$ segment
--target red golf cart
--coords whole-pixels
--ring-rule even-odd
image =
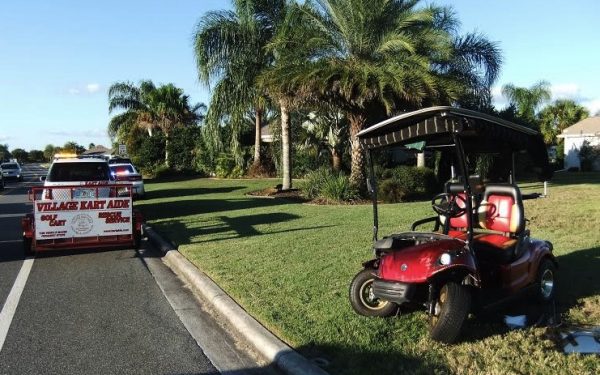
[[[535,193],[523,196],[515,182],[515,154],[525,152],[543,181],[551,177],[546,149],[540,134],[536,131],[483,113],[451,107],[432,107],[394,117],[361,131],[358,136],[368,153],[370,172],[368,187],[372,196],[374,212],[374,258],[362,264],[364,269],[355,276],[350,287],[350,303],[357,313],[367,316],[386,316],[395,314],[402,305],[424,306],[430,317],[429,332],[432,339],[446,343],[455,342],[469,313],[479,311],[517,297],[528,295],[543,303],[554,299],[557,264],[550,242],[531,238],[526,225],[523,200],[538,197]],[[390,148],[400,146],[439,151],[451,172],[443,192],[432,198],[432,208],[436,215],[413,223],[411,231],[392,234],[378,240],[377,185],[373,166],[374,152],[381,148]],[[494,171],[499,182],[484,182],[477,176],[470,175],[467,157],[476,154],[492,154],[495,159],[506,161],[504,174]],[[427,223],[433,226],[433,231],[421,232],[415,230]]]

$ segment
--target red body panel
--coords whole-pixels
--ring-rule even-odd
[[[470,271],[475,272],[475,264],[469,252],[464,251],[465,243],[459,240],[449,239],[429,242],[409,248],[391,252],[386,254],[381,258],[379,270],[379,277],[384,280],[411,283],[423,283],[436,274],[451,268],[458,267],[467,267]],[[446,266],[439,264],[439,258],[445,252],[457,253],[453,256],[451,264]]]
[[[537,275],[537,270],[542,258],[546,257],[555,260],[547,242],[539,240],[531,240],[530,246],[525,253],[512,263],[500,266],[500,275],[502,282],[502,288],[509,292],[515,292],[535,282]]]

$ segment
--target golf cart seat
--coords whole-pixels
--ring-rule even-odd
[[[468,214],[467,212],[457,217],[450,218],[448,235],[455,238],[466,239],[468,223]],[[465,208],[466,204],[465,202],[466,198],[466,194],[464,192],[464,185],[460,182],[446,182],[445,189],[446,192],[461,198],[456,201],[460,208]],[[440,222],[444,224],[446,217],[440,214]],[[475,211],[476,208],[476,202],[472,202],[472,206]]]
[[[482,259],[502,263],[510,263],[515,257],[519,235],[523,232],[525,223],[523,204],[519,188],[513,185],[507,184],[488,184],[485,189],[482,200],[478,207],[479,222],[480,228],[491,230],[499,233],[487,233],[478,235],[474,238],[473,246],[478,257]]]

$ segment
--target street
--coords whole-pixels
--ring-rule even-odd
[[[129,249],[114,250],[62,251],[44,253],[23,260],[20,221],[22,216],[31,209],[27,195],[27,187],[36,183],[45,171],[40,165],[24,165],[24,182],[10,182],[0,196],[0,307],[0,374],[82,374],[214,374],[219,372],[236,373],[260,373],[259,367],[235,347],[214,322],[203,313],[200,304],[145,243],[140,251]],[[215,347],[199,347],[203,340],[199,336],[219,337]],[[193,317],[182,318],[184,310]]]

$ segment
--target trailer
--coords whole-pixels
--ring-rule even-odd
[[[118,247],[131,247],[138,248],[141,242],[143,218],[140,212],[132,207],[132,188],[131,184],[96,182],[83,182],[78,184],[55,186],[33,187],[29,192],[29,199],[33,204],[33,211],[22,218],[23,244],[25,255],[32,255],[39,251],[62,249],[80,249]]]

